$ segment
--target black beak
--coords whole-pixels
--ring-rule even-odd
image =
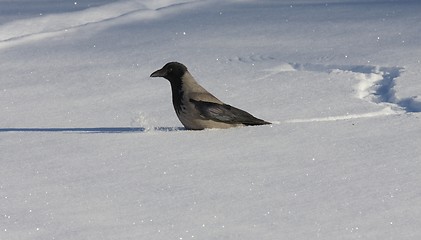
[[[167,74],[166,70],[162,69],[160,69],[156,71],[151,74],[150,77],[165,77]]]

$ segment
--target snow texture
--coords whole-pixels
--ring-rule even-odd
[[[186,1],[180,0],[91,0],[83,1],[49,0],[29,1],[0,1],[0,110],[0,240],[160,239],[164,240],[207,239],[242,240],[317,239],[421,239],[421,41],[421,2],[414,1],[373,0],[369,1],[339,0]],[[183,62],[199,82],[220,99],[275,124],[268,126],[234,128],[222,130],[185,131],[172,109],[170,86],[165,79],[151,79],[148,75],[170,61]]]

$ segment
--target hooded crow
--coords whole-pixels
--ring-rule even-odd
[[[247,112],[224,103],[199,85],[190,73],[185,65],[177,62],[169,62],[162,68],[152,73],[149,77],[162,77],[168,80],[171,84],[173,105],[176,113],[179,119],[186,129],[193,130],[201,130],[207,128],[227,128],[241,126],[248,126],[272,124],[268,122],[257,118]]]

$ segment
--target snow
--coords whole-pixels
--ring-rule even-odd
[[[2,114],[0,121],[0,239],[177,239],[421,239],[421,234],[421,137],[421,94],[420,3],[416,1],[352,0],[279,1],[271,0],[257,1],[101,0],[85,1],[43,0],[36,3],[21,1],[0,1],[0,107]],[[220,130],[184,131],[172,108],[169,83],[165,80],[148,78],[151,72],[174,60],[184,63],[203,86],[224,101],[274,123],[270,126],[248,127]]]

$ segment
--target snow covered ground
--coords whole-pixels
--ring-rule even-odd
[[[236,239],[421,239],[421,24],[421,1],[358,0],[265,0],[261,1],[137,0],[63,0],[11,1],[0,1],[0,165],[0,240],[94,239]],[[223,130],[184,131],[172,108],[170,86],[166,80],[149,78],[150,73],[173,60],[183,62],[201,84],[224,101],[274,123],[270,126],[248,127]]]

